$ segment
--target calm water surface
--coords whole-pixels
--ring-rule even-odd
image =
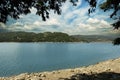
[[[120,57],[120,46],[115,46],[111,43],[0,43],[0,76],[7,76],[16,75],[25,72],[38,72],[56,70],[61,69],[72,68],[89,65],[92,64],[109,59],[117,58]]]

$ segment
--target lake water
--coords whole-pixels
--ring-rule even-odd
[[[106,60],[120,57],[120,46],[115,46],[111,43],[107,43],[107,42],[105,43],[0,43],[0,76],[8,76],[15,75],[26,72],[36,72],[49,71],[61,69],[72,68],[78,67],[85,66],[92,64],[94,64],[98,62]]]

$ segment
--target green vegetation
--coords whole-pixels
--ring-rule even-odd
[[[39,15],[42,19],[44,21],[49,18],[50,11],[52,10],[59,15],[62,13],[62,7],[60,6],[64,5],[62,4],[68,1],[66,0],[0,0],[0,22],[6,23],[8,19],[8,15],[9,16],[14,19],[18,19],[20,18],[19,15],[24,14],[26,15],[32,12],[29,10],[33,7],[37,10],[36,15]],[[120,26],[120,17],[119,13],[120,9],[120,0],[106,0],[99,6],[102,10],[107,11],[108,11],[112,9],[110,16],[111,19],[112,17],[114,21],[115,19],[115,23],[112,24],[115,29],[118,29]],[[84,0],[89,3],[90,7],[88,10],[88,12],[89,14],[95,12],[95,10],[97,6],[97,4],[100,2],[97,0]],[[67,0],[70,2],[75,6],[76,6],[79,0]],[[82,4],[84,4],[83,2]]]
[[[8,32],[4,33],[0,33],[0,42],[70,42],[77,41],[77,39],[76,39],[73,37],[72,37],[65,33],[57,32],[52,32],[54,33],[50,32],[39,33],[37,34],[38,33],[26,32]]]
[[[113,41],[115,41],[113,40],[119,36],[116,36],[112,35],[114,36],[110,35],[74,35],[72,36],[80,41],[87,42],[102,42]]]
[[[120,45],[120,38],[116,38],[113,43],[115,44],[113,45]]]
[[[1,32],[0,35],[0,42],[101,42],[112,41],[116,38],[118,37],[116,36],[117,37],[112,36],[98,35],[71,35],[71,36],[65,33],[57,32],[52,32],[54,33],[50,32],[39,33],[27,32]],[[117,41],[119,41],[118,39]]]
[[[0,22],[6,23],[8,19],[8,15],[9,16],[14,19],[18,19],[20,18],[19,15],[24,14],[26,15],[32,12],[29,10],[33,7],[37,10],[36,15],[39,15],[42,19],[44,21],[49,18],[50,11],[52,10],[59,15],[62,13],[62,7],[61,7],[63,3],[64,3],[68,0],[0,0]],[[120,27],[120,13],[119,15],[120,9],[120,0],[105,0],[105,2],[101,3],[101,5],[99,7],[106,12],[107,11],[112,10],[110,16],[110,18],[112,18],[114,22],[112,25],[115,29],[119,29]],[[88,10],[89,15],[90,14],[94,12],[95,12],[96,7],[99,2],[98,0],[84,0],[87,1],[89,3],[90,7]],[[75,4],[79,1],[77,0],[69,0],[75,7],[77,5]],[[21,40],[17,39],[18,41],[22,41],[20,37],[20,39]],[[30,41],[33,39],[29,40],[28,39],[26,40]],[[14,38],[15,38],[14,36],[13,40],[14,42]],[[3,40],[4,42],[4,39],[0,39]],[[118,43],[120,44],[119,42],[115,42]],[[114,41],[119,41],[117,40],[116,40]],[[38,38],[37,40],[39,41]],[[52,40],[54,41],[53,38]],[[17,38],[19,38],[18,36]],[[46,39],[45,41],[47,41]],[[8,40],[9,42],[9,39]]]

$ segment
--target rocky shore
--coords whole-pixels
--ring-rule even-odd
[[[24,73],[19,75],[8,77],[1,77],[0,80],[120,80],[120,58],[116,59],[115,59],[102,62],[98,63],[99,64],[92,65],[85,67],[78,68],[72,69],[68,69],[55,71],[49,72],[33,73]]]

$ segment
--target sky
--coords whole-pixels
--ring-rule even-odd
[[[107,34],[119,34],[120,32],[117,30],[113,30],[113,27],[109,24],[113,23],[113,20],[109,18],[111,11],[107,12],[103,12],[103,11],[99,9],[99,7],[96,8],[96,12],[91,14],[92,15],[88,16],[88,12],[89,6],[87,2],[84,1],[86,0],[79,0],[79,3],[78,1],[77,6],[72,6],[72,5],[68,0],[64,5],[63,3],[62,10],[62,14],[60,15],[54,14],[54,13],[52,10],[50,13],[50,18],[46,21],[42,21],[42,20],[40,16],[36,15],[36,10],[35,8],[31,8],[31,13],[27,15],[20,15],[20,19],[16,20],[13,19],[9,17],[6,25],[2,24],[1,23],[2,27],[0,27],[0,31],[8,30],[15,31],[19,31],[34,32],[38,33],[45,32],[63,32],[72,35],[90,35]],[[100,3],[102,3],[103,0],[98,0],[98,7]]]

